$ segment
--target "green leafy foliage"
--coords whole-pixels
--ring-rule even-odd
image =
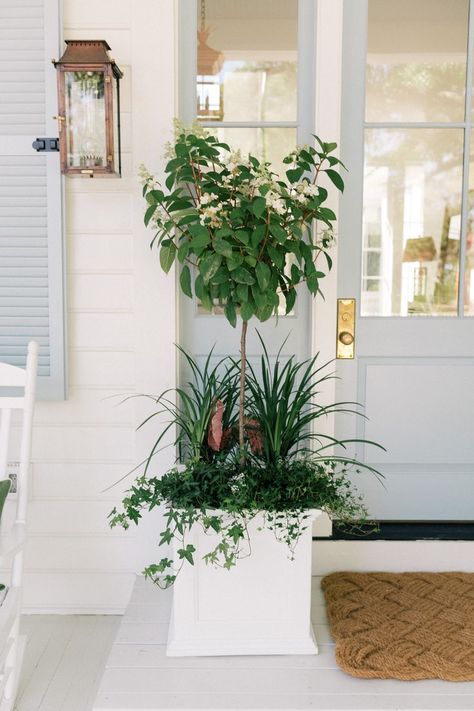
[[[274,363],[272,363],[262,338],[258,333],[263,352],[258,369],[250,366],[246,381],[248,391],[247,404],[247,415],[258,423],[261,432],[262,446],[259,455],[268,465],[274,466],[278,461],[287,460],[296,456],[311,456],[315,461],[320,458],[337,462],[342,459],[346,464],[350,461],[359,468],[364,468],[378,475],[376,470],[351,458],[347,451],[349,446],[359,442],[379,447],[376,443],[366,440],[340,440],[323,433],[318,426],[318,421],[334,414],[344,414],[363,416],[356,402],[338,402],[323,406],[318,402],[325,383],[335,377],[334,373],[328,371],[329,362],[318,366],[318,355],[299,363],[293,357],[282,359],[280,350]],[[327,449],[335,447],[338,454],[327,455]]]
[[[308,457],[277,461],[271,465],[253,460],[247,463],[244,471],[238,471],[230,459],[222,457],[214,461],[192,460],[181,470],[174,468],[160,477],[138,479],[128,492],[123,502],[123,511],[111,513],[111,525],[127,528],[132,523],[138,524],[143,512],[161,506],[165,506],[165,528],[160,537],[159,546],[173,544],[174,554],[148,566],[144,574],[163,588],[173,584],[183,564],[194,564],[195,547],[185,541],[192,525],[199,525],[206,533],[215,535],[209,538],[209,550],[203,553],[203,559],[214,566],[230,569],[243,557],[248,556],[251,545],[248,524],[258,515],[263,528],[272,530],[277,540],[287,546],[289,558],[294,558],[299,538],[309,524],[308,510],[321,508],[341,523],[364,525],[367,520],[367,513],[357,492],[349,478],[355,467],[351,462],[316,461]]]
[[[139,426],[140,429],[158,417],[161,423],[161,430],[154,443],[147,458],[144,462],[146,474],[155,456],[165,444],[168,433],[176,433],[172,444],[177,447],[178,457],[181,461],[197,458],[211,462],[217,454],[209,445],[208,438],[210,422],[217,402],[221,401],[224,405],[222,416],[222,427],[226,430],[233,430],[236,420],[236,409],[238,394],[238,371],[230,359],[220,360],[212,367],[212,351],[208,356],[202,367],[193,357],[178,346],[191,374],[191,380],[181,387],[167,389],[157,397],[145,395],[141,396],[149,399],[154,403],[155,409]]]
[[[318,404],[319,389],[334,374],[325,372],[328,364],[318,367],[316,357],[299,364],[278,356],[273,366],[262,340],[263,353],[259,368],[251,368],[246,383],[247,389],[245,427],[248,454],[242,467],[239,463],[239,449],[236,429],[239,364],[227,357],[211,368],[211,353],[201,368],[189,354],[181,351],[194,376],[187,386],[163,393],[155,402],[161,407],[144,421],[141,426],[164,414],[169,416],[145,463],[145,474],[137,479],[123,500],[123,510],[111,512],[111,525],[127,527],[141,519],[143,511],[164,505],[166,526],[160,535],[159,545],[173,544],[173,555],[147,567],[144,573],[164,588],[173,583],[183,564],[193,564],[195,551],[186,541],[186,535],[195,524],[217,535],[212,548],[203,554],[204,561],[228,569],[250,550],[248,524],[256,515],[263,516],[263,526],[272,529],[278,539],[288,545],[290,558],[307,523],[306,517],[308,509],[321,508],[343,523],[358,527],[366,522],[366,512],[350,477],[364,470],[380,476],[372,467],[356,460],[348,451],[349,447],[356,440],[341,441],[315,432],[318,419],[332,413],[360,414],[353,403],[339,403],[324,407]],[[169,428],[177,428],[176,441],[185,467],[174,468],[160,476],[145,476]],[[334,445],[336,452],[327,452]]]
[[[225,314],[230,324],[235,327],[240,312],[246,321],[253,317],[263,322],[277,311],[282,293],[289,309],[293,308],[298,293],[294,286],[303,282],[314,296],[320,291],[320,282],[332,265],[328,253],[332,244],[332,232],[336,215],[324,205],[329,191],[318,183],[326,175],[327,183],[342,191],[344,184],[338,169],[342,164],[333,154],[337,144],[323,142],[315,136],[316,145],[297,149],[283,159],[289,165],[284,182],[272,171],[270,165],[251,155],[245,157],[199,127],[188,129],[179,127],[166,169],[165,189],[158,185],[156,179],[143,169],[144,195],[146,201],[145,224],[154,226],[156,233],[151,244],[159,247],[161,268],[168,273],[177,258],[183,265],[180,277],[181,290],[188,296],[192,295],[194,279],[194,291],[205,309],[211,309],[216,302],[226,305]],[[319,233],[311,228],[315,221],[324,226],[324,232]],[[324,267],[314,267],[321,254],[326,256]],[[242,284],[250,286],[258,285],[258,292],[239,288]]]

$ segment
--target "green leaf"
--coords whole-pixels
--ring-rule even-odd
[[[249,234],[246,230],[239,229],[234,232],[234,234],[235,238],[239,240],[241,242],[246,245],[248,245],[249,241]]]
[[[156,208],[156,204],[151,204],[147,209],[145,213],[144,220],[144,222],[145,226],[149,226],[148,225],[155,212]]]
[[[177,251],[176,247],[172,241],[167,244],[162,246],[160,250],[160,263],[162,268],[165,273],[169,272],[173,264]]]
[[[339,173],[338,174],[335,170],[329,169],[328,168],[325,172],[337,189],[341,191],[342,193],[344,190],[344,182],[342,178]]]
[[[286,175],[291,184],[298,182],[302,176],[304,172],[304,168],[301,168],[297,167],[299,168],[290,169],[286,171]]]
[[[211,285],[217,285],[225,283],[229,278],[229,272],[225,266],[221,266],[213,276],[210,280]]]
[[[215,235],[216,237],[220,238],[233,235],[233,232],[231,228],[227,227],[223,227],[216,230]]]
[[[219,285],[219,298],[223,301],[224,301],[229,297],[230,293],[230,284],[228,280],[227,281]]]
[[[216,273],[221,265],[222,259],[221,255],[215,253],[211,253],[211,254],[200,261],[199,267],[199,271],[203,279],[204,284],[208,284],[210,280]]]
[[[325,221],[332,221],[336,220],[336,216],[334,212],[330,209],[329,208],[321,207],[318,212],[317,219],[322,219]]]
[[[261,291],[265,291],[268,287],[271,273],[270,269],[268,265],[262,262],[258,262],[256,266],[256,275],[258,284]]]
[[[159,203],[163,202],[165,196],[162,190],[151,190],[146,194],[146,198],[147,202],[151,204],[154,203]]]
[[[182,290],[184,294],[191,298],[192,298],[191,279],[191,275],[190,270],[188,265],[185,265],[182,270],[180,276],[180,285]]]
[[[296,299],[296,291],[293,287],[287,291],[284,292],[285,299],[286,303],[286,310],[285,312],[286,314],[290,313],[294,306]]]
[[[208,311],[212,311],[214,304],[208,289],[207,288],[203,286],[200,301],[204,309]]]
[[[194,565],[193,553],[197,550],[195,548],[192,544],[188,544],[185,549],[178,549],[177,553],[180,559],[184,559],[188,561],[191,565]]]
[[[232,257],[232,247],[227,241],[222,238],[216,236],[213,242],[213,246],[215,250],[218,254],[222,255],[227,258]]]
[[[209,244],[211,240],[208,232],[204,233],[201,233],[193,237],[190,242],[190,245],[196,254],[199,255],[205,248]]]
[[[168,212],[173,212],[185,210],[193,206],[189,199],[177,199],[169,203],[168,208]]]
[[[189,233],[194,237],[203,236],[208,236],[209,232],[207,228],[199,223],[191,225],[190,225],[188,229]]]
[[[279,251],[275,248],[270,245],[267,248],[268,254],[274,263],[280,270],[284,268],[285,261],[285,257],[283,253]]]
[[[261,292],[256,285],[251,287],[252,295],[258,310],[266,307],[267,301],[266,294]]]
[[[257,225],[251,234],[251,244],[254,249],[257,248],[264,237],[266,229],[266,225]]]
[[[183,159],[181,157],[177,157],[170,160],[167,164],[165,168],[165,172],[168,173],[172,171],[174,171],[180,168],[184,163]]]
[[[252,202],[251,207],[253,214],[257,217],[261,217],[266,209],[266,202],[265,198],[261,197],[256,197]]]
[[[202,301],[204,290],[204,283],[201,275],[198,275],[195,280],[194,289],[195,289],[195,293],[197,298]]]
[[[193,214],[189,214],[182,217],[178,220],[178,225],[181,226],[196,222],[198,219],[198,215],[194,213]]]
[[[229,322],[234,328],[236,327],[237,319],[235,306],[232,300],[228,300],[225,306],[224,311],[226,317]]]
[[[241,266],[244,260],[243,256],[238,253],[239,252],[234,252],[232,256],[232,258],[227,258],[226,262],[228,268],[231,272],[238,268],[240,266]]]
[[[177,253],[178,260],[182,263],[183,263],[187,256],[189,252],[190,248],[190,242],[187,240],[183,240],[185,241],[182,241],[178,249],[178,255]]]
[[[270,223],[269,228],[270,232],[280,244],[284,244],[287,240],[288,236],[286,232],[283,227],[277,223]]]
[[[291,280],[293,284],[297,284],[299,282],[301,274],[300,270],[297,266],[296,264],[292,264],[291,267]]]
[[[255,314],[258,319],[262,322],[263,322],[269,319],[272,315],[274,310],[272,305],[267,303],[264,307],[260,308],[260,307],[256,310]]]
[[[309,275],[306,280],[307,287],[311,294],[315,295],[317,293],[319,286],[319,282],[315,272],[314,274]]]
[[[243,321],[248,321],[254,314],[254,310],[255,312],[254,306],[251,302],[247,301],[241,305],[240,314]]]
[[[248,285],[244,284],[238,284],[236,287],[235,292],[241,304],[247,302],[249,293],[249,289]]]
[[[310,152],[306,151],[305,149],[301,149],[299,153],[300,157],[304,159],[305,161],[311,163],[309,164],[314,164],[314,159]]]
[[[169,174],[171,175],[168,175],[165,181],[165,183],[166,187],[170,190],[172,189],[175,181],[175,177],[173,173]]]
[[[255,280],[249,271],[244,267],[239,267],[233,271],[232,276],[233,280],[238,283],[251,285],[255,283]]]

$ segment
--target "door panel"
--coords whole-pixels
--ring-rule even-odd
[[[353,474],[373,517],[383,520],[473,520],[474,487],[474,418],[469,396],[474,390],[474,333],[471,320],[463,315],[471,310],[472,201],[470,196],[473,15],[469,0],[392,2],[385,0],[358,0],[344,5],[341,156],[349,170],[341,206],[338,254],[338,297],[358,297],[355,361],[338,361],[338,399],[361,402],[368,420],[340,417],[336,422],[336,436],[367,438],[386,446],[387,452],[368,446],[357,445],[352,452],[380,470],[385,478],[383,484],[367,474]]]

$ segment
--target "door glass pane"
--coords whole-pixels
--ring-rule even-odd
[[[104,72],[98,71],[66,71],[65,76],[65,94],[67,123],[66,124],[67,162],[69,167],[93,168],[107,165],[106,151],[105,118]]]
[[[239,149],[244,157],[249,153],[272,164],[273,170],[283,176],[289,165],[282,164],[282,159],[295,149],[297,137],[295,128],[261,128],[257,127],[237,128],[220,127],[212,130],[221,140],[228,143],[232,149]]]
[[[463,132],[459,129],[374,129],[366,129],[364,192],[363,243],[361,311],[363,316],[418,315],[456,315],[459,265],[460,223],[459,211],[462,183]]]
[[[366,105],[366,117],[368,122],[393,121],[462,121],[464,117],[464,104],[469,0],[369,0]]]
[[[298,0],[209,0],[198,0],[197,108],[197,117],[202,120],[249,121],[296,121],[297,53],[297,22]]]

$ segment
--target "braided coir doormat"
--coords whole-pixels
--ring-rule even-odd
[[[336,642],[336,660],[341,669],[354,676],[366,678],[392,678],[406,680],[437,678],[452,681],[474,681],[474,574],[458,573],[361,573],[341,572],[326,576],[322,581],[331,633]]]

